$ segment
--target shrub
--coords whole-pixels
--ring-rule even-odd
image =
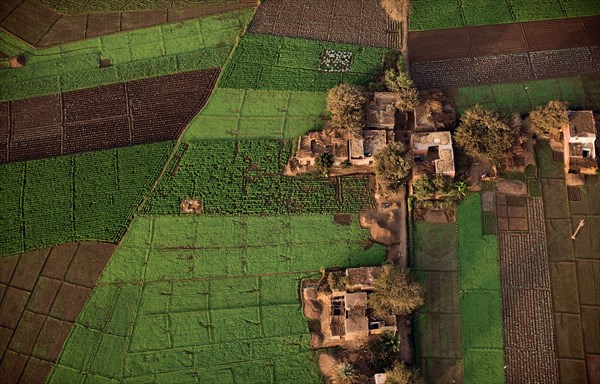
[[[501,121],[496,113],[488,110],[478,105],[466,111],[461,118],[461,122],[455,133],[455,141],[465,152],[469,156],[473,158],[488,160],[495,164],[499,164],[502,159],[511,148],[518,133],[513,131],[508,125]]]
[[[530,113],[529,118],[530,127],[533,132],[539,135],[549,135],[555,138],[558,138],[561,132],[563,125],[569,122],[567,110],[567,104],[559,100],[550,100],[546,106],[538,106]]]
[[[339,384],[354,384],[359,382],[359,376],[354,366],[349,363],[341,363],[336,366],[334,373],[334,383]]]
[[[375,292],[370,295],[369,299],[371,308],[373,309],[375,316],[381,318],[394,315],[407,315],[423,304],[424,300],[422,287],[417,283],[413,282],[407,270],[396,266],[385,265],[381,275],[374,283]]]
[[[364,107],[367,99],[364,88],[350,84],[341,84],[329,90],[327,97],[327,108],[332,115],[331,124],[334,127],[356,130],[363,129],[365,118],[365,111]]]
[[[315,167],[318,171],[324,175],[328,175],[329,169],[333,166],[334,162],[333,158],[333,154],[329,152],[327,152],[318,155],[315,160]]]
[[[401,362],[396,362],[391,370],[385,371],[386,375],[386,384],[424,384],[424,380],[419,375],[418,371],[410,369]]]
[[[375,155],[375,167],[378,183],[384,190],[392,192],[397,192],[406,182],[412,168],[413,163],[403,144],[399,142],[392,142],[385,146],[380,152]]]

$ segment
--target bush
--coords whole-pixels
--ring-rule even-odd
[[[367,99],[364,88],[350,84],[341,84],[329,90],[327,97],[327,108],[332,115],[331,122],[331,126],[339,128],[345,128],[354,130],[358,130],[364,128],[365,116],[365,111],[364,107]]]
[[[514,132],[510,127],[499,119],[497,113],[487,110],[479,105],[478,105],[466,111],[461,118],[461,122],[455,133],[455,141],[465,152],[469,156],[473,158],[488,160],[495,164],[499,164],[504,156],[509,152],[519,132]]]
[[[378,183],[384,190],[397,193],[406,182],[411,171],[413,163],[403,144],[399,142],[392,142],[385,146],[380,152],[375,155],[375,167]]]
[[[382,318],[394,315],[407,315],[423,304],[424,300],[422,287],[417,283],[413,282],[407,270],[396,266],[385,265],[382,274],[374,283],[375,292],[369,296],[370,305],[373,310],[376,317]]]
[[[328,175],[329,169],[333,166],[334,162],[333,158],[333,154],[329,152],[325,153],[323,153],[317,156],[315,160],[315,167],[318,171],[324,175]]]
[[[569,122],[567,110],[567,104],[559,100],[550,100],[546,106],[538,106],[530,113],[529,118],[530,127],[533,132],[539,135],[549,135],[555,138],[558,138],[561,132],[563,125]]]
[[[396,362],[391,370],[385,371],[386,375],[386,384],[424,384],[424,380],[420,376],[418,372],[407,367],[401,362]]]

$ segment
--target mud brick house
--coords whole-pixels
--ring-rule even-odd
[[[438,132],[419,132],[411,134],[410,143],[410,149],[414,160],[413,175],[413,179],[417,179],[422,175],[434,176],[438,173],[448,177],[454,178],[455,174],[454,157],[451,135],[449,131],[440,131]]]
[[[331,340],[349,340],[362,339],[374,334],[380,334],[386,331],[396,333],[396,320],[395,316],[386,317],[382,319],[374,317],[368,305],[369,294],[375,290],[373,286],[375,278],[381,274],[382,267],[368,267],[366,268],[352,268],[346,270],[346,290],[342,291],[334,289],[330,297],[330,318]]]
[[[566,173],[585,174],[591,175],[596,174],[598,166],[596,159],[596,151],[595,147],[596,131],[595,122],[593,112],[589,111],[568,111],[569,123],[563,126],[564,163]]]
[[[375,92],[368,102],[367,111],[367,121],[366,128],[387,129],[394,129],[396,120],[396,109],[395,104],[397,100],[396,94],[392,92]]]

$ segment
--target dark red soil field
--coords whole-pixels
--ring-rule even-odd
[[[164,9],[83,14],[72,14],[64,15],[48,7],[33,0],[1,0],[0,5],[0,26],[35,47],[46,47],[117,32],[141,28],[235,10],[253,7],[257,5],[257,0],[240,0],[236,3],[218,4],[207,5],[181,9]]]
[[[219,73],[219,68],[164,76],[28,99],[0,103],[0,163],[50,157],[87,151],[119,147],[143,143],[176,139],[194,115],[203,107],[211,93]]]
[[[593,75],[600,72],[600,17],[590,17],[458,28],[441,30],[411,32],[408,37],[410,69],[413,80],[418,88],[446,88],[484,84],[513,82],[579,75]]]
[[[389,19],[376,0],[333,0],[329,1],[315,0],[294,1],[288,0],[271,0],[262,2],[257,11],[249,28],[250,32],[312,39],[369,46],[384,47],[398,49],[399,45],[398,23]]]
[[[0,382],[15,383],[43,383],[49,374],[76,319],[82,309],[105,266],[116,248],[116,245],[104,243],[71,243],[17,255],[0,258]]]

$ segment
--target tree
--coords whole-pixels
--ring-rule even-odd
[[[329,152],[325,152],[318,155],[315,159],[315,168],[321,173],[326,176],[328,175],[329,171],[329,170],[333,165],[334,163],[333,154]]]
[[[424,380],[420,376],[418,372],[407,367],[401,362],[396,362],[391,370],[386,370],[386,379],[385,384],[424,384]]]
[[[387,355],[391,355],[396,354],[400,351],[400,345],[401,343],[399,335],[388,331],[387,331],[380,335],[379,340],[381,344],[381,348],[383,352]]]
[[[403,58],[399,57],[395,68],[386,69],[383,80],[386,87],[389,91],[396,93],[397,99],[395,106],[399,111],[410,111],[415,109],[419,102],[419,95],[412,81],[408,76],[405,70],[405,66]]]
[[[375,292],[370,295],[369,300],[370,305],[374,312],[375,316],[381,318],[396,315],[407,315],[424,303],[422,287],[417,283],[413,282],[408,272],[403,268],[386,265],[380,277],[375,280],[374,284]]]
[[[558,138],[562,130],[562,126],[569,123],[567,108],[567,104],[559,100],[550,100],[546,106],[536,106],[529,116],[530,127],[535,134],[549,135],[555,138]]]
[[[408,15],[408,11],[410,3],[409,0],[380,0],[380,4],[391,18],[396,21],[403,21],[406,16]]]
[[[334,373],[334,382],[337,384],[353,384],[358,383],[359,377],[353,365],[349,363],[339,363],[335,368]]]
[[[375,156],[375,168],[378,181],[385,191],[397,192],[406,182],[413,165],[412,161],[403,144],[399,142],[392,142],[381,149]]]
[[[331,122],[331,126],[339,128],[345,128],[353,130],[358,130],[363,128],[365,119],[365,105],[367,98],[364,88],[350,84],[341,84],[329,90],[327,97],[327,108],[332,115]]]
[[[478,105],[466,111],[461,118],[461,122],[454,135],[457,145],[461,147],[467,155],[473,158],[488,160],[495,164],[499,164],[504,156],[509,152],[519,132],[513,131],[508,125],[501,121],[496,113],[488,110]]]

